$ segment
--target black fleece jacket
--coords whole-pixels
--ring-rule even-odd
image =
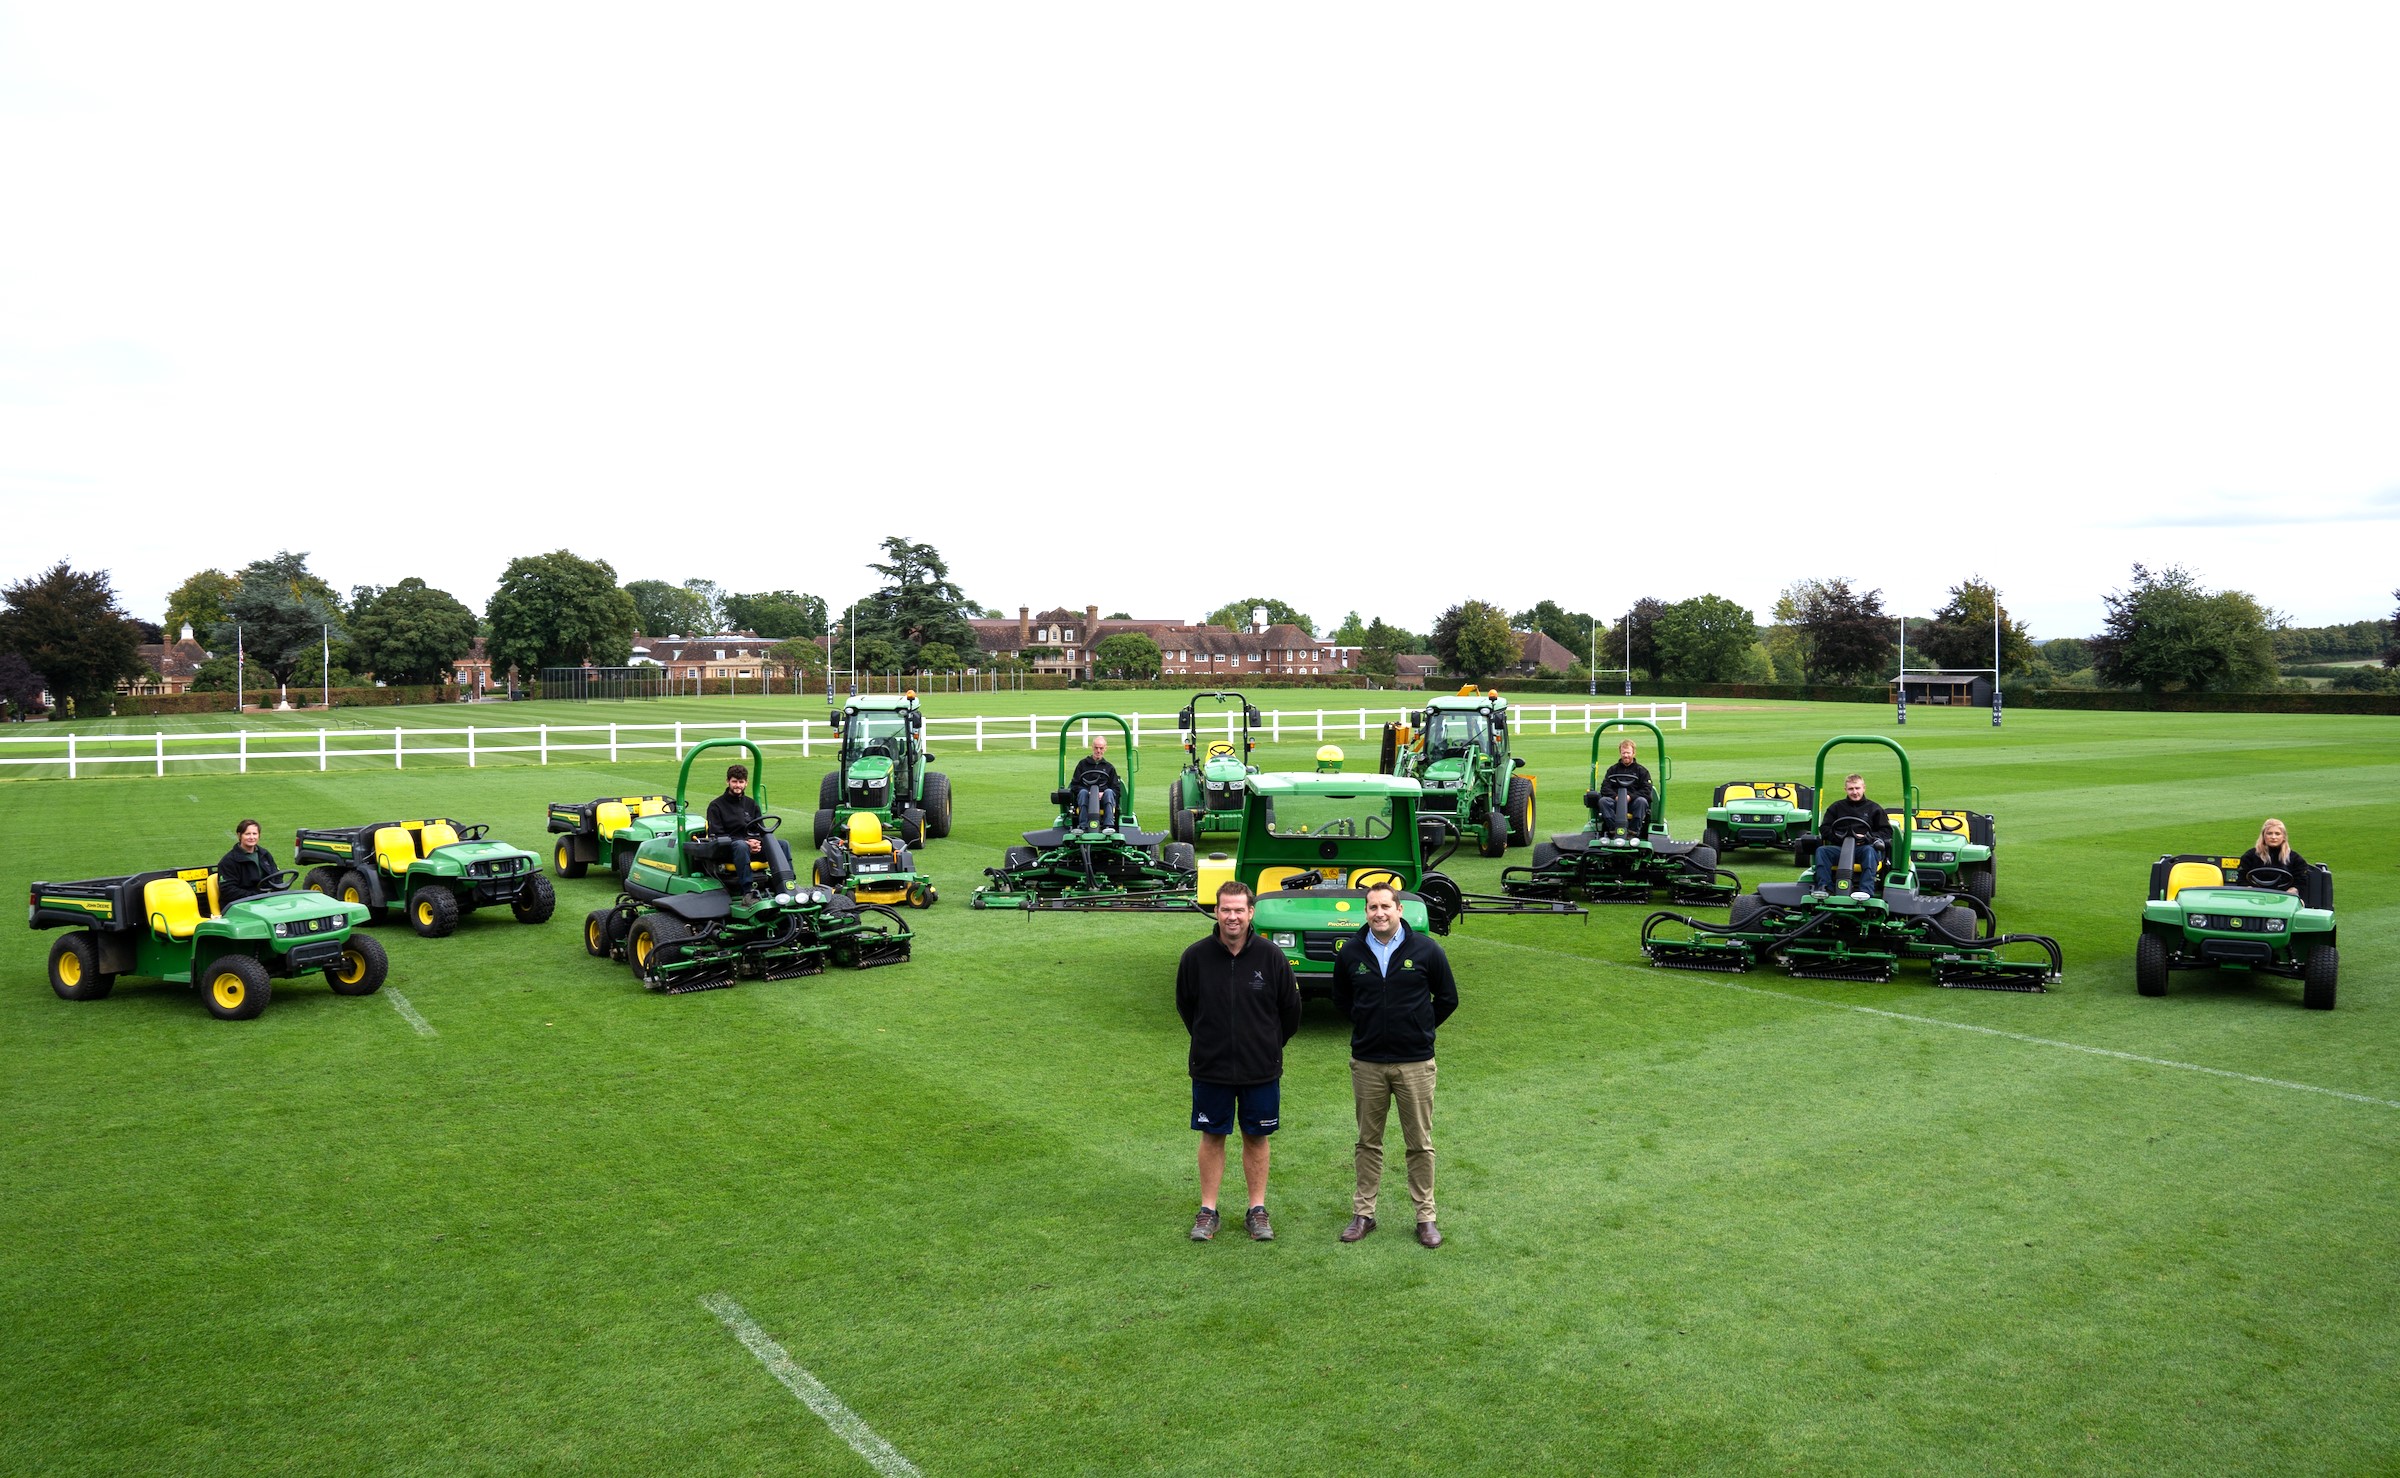
[[[1363,1061],[1391,1063],[1427,1061],[1435,1056],[1435,1029],[1455,1012],[1459,1004],[1456,983],[1442,948],[1428,935],[1410,930],[1392,955],[1388,976],[1379,966],[1368,942],[1369,931],[1362,927],[1338,951],[1333,976],[1333,998],[1336,1009],[1353,1021],[1352,1058]]]
[[[1832,826],[1836,820],[1854,818],[1866,822],[1875,835],[1877,844],[1888,847],[1892,839],[1892,828],[1889,816],[1882,806],[1868,798],[1852,801],[1845,796],[1826,807],[1819,820],[1818,834],[1824,844],[1833,844]]]
[[[707,831],[720,838],[743,838],[764,834],[761,827],[762,809],[748,793],[737,796],[728,791],[711,801],[707,808]]]
[[[262,844],[253,852],[245,854],[238,845],[223,856],[218,863],[220,905],[268,892],[264,881],[279,871],[272,856]]]
[[[1189,1072],[1195,1080],[1243,1087],[1273,1081],[1281,1077],[1284,1046],[1300,1027],[1302,1004],[1290,964],[1280,948],[1252,933],[1239,955],[1229,952],[1214,931],[1183,951],[1175,983],[1176,1008],[1190,1035]]]

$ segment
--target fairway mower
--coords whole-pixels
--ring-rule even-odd
[[[1508,704],[1495,689],[1480,692],[1470,683],[1451,696],[1434,698],[1404,724],[1385,725],[1380,770],[1420,782],[1424,814],[1445,816],[1463,837],[1475,839],[1480,856],[1500,857],[1511,847],[1533,844],[1536,821],[1535,789],[1531,778],[1516,773],[1524,762],[1509,755]]]
[[[464,825],[445,818],[425,818],[330,828],[300,828],[295,835],[295,860],[313,865],[305,877],[304,888],[366,907],[370,924],[396,908],[421,937],[438,938],[452,934],[462,917],[480,907],[506,904],[519,922],[538,925],[550,919],[555,907],[555,893],[535,854],[505,843],[486,840],[488,825]]]
[[[654,835],[678,831],[673,797],[659,795],[607,796],[583,802],[553,803],[548,807],[548,830],[558,836],[553,855],[553,870],[561,878],[581,878],[593,863],[606,863],[621,883],[641,845]]]
[[[1815,788],[1776,779],[1727,782],[1715,787],[1701,840],[1721,858],[1737,850],[1756,849],[1792,853],[1798,866],[1813,864]]]
[[[874,814],[860,811],[850,817],[844,830],[827,840],[813,869],[813,883],[845,893],[856,901],[924,908],[938,901],[938,892],[931,880],[915,871],[913,850],[886,834]]]
[[[1556,899],[1576,898],[1606,903],[1646,903],[1663,891],[1668,901],[1700,906],[1726,905],[1742,890],[1738,875],[1716,867],[1717,855],[1709,844],[1675,841],[1666,827],[1667,781],[1673,771],[1661,728],[1649,720],[1613,719],[1601,723],[1591,734],[1590,783],[1584,798],[1589,818],[1581,832],[1557,835],[1534,846],[1531,865],[1503,869],[1502,891],[1516,897]],[[1624,777],[1607,778],[1601,760],[1606,733],[1615,728],[1648,729],[1654,737],[1657,767],[1651,781],[1655,793],[1646,831],[1620,838],[1607,836],[1603,809],[1613,798],[1611,789],[1631,790]]]
[[[1849,819],[1828,829],[1828,844],[1841,848],[1834,881],[1843,891],[1816,891],[1812,873],[1793,883],[1770,883],[1734,898],[1724,925],[1669,912],[1652,913],[1643,923],[1642,948],[1654,966],[1742,973],[1773,961],[1794,978],[1888,982],[1902,959],[1928,960],[1933,983],[1946,987],[2041,993],[2064,973],[2060,946],[2045,935],[1999,933],[1995,914],[1972,894],[1950,897],[1918,890],[1910,827],[1895,827],[1892,859],[1878,881],[1864,866],[1859,851],[1869,840],[1864,823]],[[1829,753],[1845,744],[1890,748],[1899,760],[1905,808],[1913,814],[1917,795],[1905,750],[1882,736],[1840,736],[1826,741],[1816,756],[1815,787],[1821,794]]]
[[[823,885],[766,893],[751,885],[735,892],[695,850],[710,845],[696,829],[687,836],[659,834],[643,844],[617,903],[586,915],[585,948],[594,958],[623,959],[644,988],[665,994],[683,994],[731,986],[745,979],[782,980],[822,973],[828,964],[859,969],[908,961],[913,937],[902,917],[884,904],[861,902]],[[676,793],[676,815],[684,814],[693,761],[712,749],[733,748],[748,752],[755,798],[763,809],[767,802],[765,757],[757,745],[745,739],[713,739],[698,744],[682,763]],[[753,874],[768,870],[763,858],[748,863]],[[770,830],[779,818],[764,818]]]
[[[875,815],[882,828],[910,846],[950,835],[953,808],[948,777],[925,766],[936,757],[925,751],[924,717],[913,690],[901,695],[852,697],[843,708],[839,769],[823,776],[812,826],[812,845],[819,848],[845,828],[851,815],[863,812]]]
[[[970,897],[971,908],[1060,909],[1092,911],[1182,911],[1193,905],[1197,855],[1192,845],[1168,840],[1163,833],[1143,832],[1131,807],[1138,789],[1139,749],[1134,745],[1132,725],[1119,714],[1093,711],[1070,715],[1059,728],[1057,786],[1049,798],[1058,811],[1050,828],[1023,833],[1023,845],[1007,848],[1001,866],[986,869],[987,880]],[[1117,792],[1117,825],[1085,827],[1078,816],[1071,784],[1074,762],[1068,750],[1077,724],[1113,725],[1124,734],[1124,770]]]
[[[1178,715],[1177,724],[1182,733],[1187,762],[1171,784],[1168,810],[1169,834],[1172,841],[1196,845],[1204,835],[1239,833],[1248,780],[1258,769],[1250,762],[1254,746],[1253,729],[1260,721],[1259,711],[1239,692],[1194,693]],[[1202,738],[1198,705],[1209,700],[1223,707],[1226,719],[1226,738]]]
[[[49,951],[50,985],[62,1000],[83,1001],[106,998],[120,976],[136,975],[195,986],[211,1015],[228,1020],[252,1020],[269,1005],[272,980],[322,973],[335,994],[371,995],[386,981],[387,957],[378,940],[352,930],[367,919],[364,907],[306,891],[284,891],[298,874],[286,870],[267,880],[270,891],[218,907],[218,878],[211,868],[197,866],[72,882],[34,882],[29,892],[29,924],[33,929],[68,928]]]
[[[1386,882],[1398,888],[1403,922],[1408,928],[1446,935],[1456,919],[1467,913],[1547,914],[1588,917],[1588,911],[1567,901],[1470,894],[1438,869],[1460,846],[1460,833],[1447,815],[1420,811],[1424,794],[1418,782],[1404,777],[1317,772],[1256,774],[1235,857],[1214,854],[1200,863],[1197,908],[1211,909],[1220,883],[1238,878],[1256,893],[1252,928],[1287,954],[1304,995],[1330,993],[1334,960],[1343,941],[1365,926],[1365,888]]]
[[[2164,996],[2172,971],[2198,969],[2264,973],[2302,981],[2302,1004],[2309,1009],[2332,1010],[2336,1000],[2338,964],[2331,869],[2319,863],[2295,869],[2253,867],[2241,881],[2239,858],[2170,854],[2153,863],[2135,958],[2136,988],[2142,996]]]

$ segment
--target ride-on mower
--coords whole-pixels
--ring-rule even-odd
[[[2001,934],[1990,908],[1972,895],[1948,897],[1919,890],[1912,855],[1913,833],[1905,826],[1894,829],[1893,858],[1879,880],[1863,865],[1864,823],[1848,818],[1827,830],[1828,844],[1841,847],[1834,890],[1818,891],[1810,874],[1793,883],[1769,883],[1733,899],[1726,924],[1714,924],[1670,912],[1652,913],[1643,923],[1642,948],[1655,966],[1742,972],[1774,960],[1796,978],[1869,981],[1889,981],[1901,959],[1926,959],[1936,986],[2038,992],[2060,979],[2064,962],[2055,940],[2034,934]],[[1840,745],[1888,747],[1899,759],[1904,805],[1913,813],[1917,796],[1907,755],[1896,742],[1880,736],[1837,736],[1819,748],[1814,787],[1822,794],[1828,755]]]
[[[1259,711],[1241,693],[1216,691],[1194,694],[1177,716],[1187,762],[1171,783],[1167,817],[1170,839],[1178,843],[1197,844],[1205,834],[1239,833],[1248,779],[1258,768],[1250,762],[1254,747],[1253,730],[1260,720]],[[1226,738],[1204,737],[1200,731],[1199,703],[1212,700],[1225,708]]]
[[[2256,972],[2301,980],[2303,1005],[2310,1009],[2333,1009],[2336,1000],[2338,964],[2331,869],[2319,863],[2296,869],[2254,866],[2244,878],[2237,858],[2185,854],[2159,857],[2152,868],[2135,959],[2136,990],[2143,996],[2163,996],[2172,971],[2198,969]]]
[[[1536,799],[1532,779],[1517,773],[1524,761],[1510,757],[1507,701],[1495,690],[1479,691],[1470,683],[1451,696],[1434,698],[1407,723],[1385,726],[1380,768],[1385,773],[1416,779],[1422,787],[1422,812],[1447,817],[1463,836],[1474,838],[1481,856],[1500,857],[1513,845],[1531,845],[1535,839]]]
[[[1728,904],[1742,889],[1737,875],[1716,867],[1717,855],[1708,844],[1676,841],[1666,827],[1667,781],[1673,772],[1661,728],[1649,720],[1615,719],[1600,723],[1591,738],[1591,787],[1584,795],[1589,818],[1581,832],[1557,835],[1534,846],[1531,866],[1503,869],[1502,891],[1517,897],[1645,903],[1662,890],[1670,901],[1696,905]],[[1619,838],[1605,836],[1604,808],[1612,799],[1610,787],[1631,789],[1606,779],[1601,761],[1606,733],[1614,728],[1647,729],[1653,734],[1656,751],[1653,804],[1646,832]]]
[[[1759,849],[1792,853],[1799,867],[1813,864],[1815,788],[1787,781],[1751,780],[1724,783],[1715,788],[1701,840],[1721,858],[1736,850]]]
[[[913,690],[899,696],[853,696],[843,707],[839,769],[823,776],[812,826],[812,846],[819,847],[845,827],[851,815],[862,812],[874,813],[883,829],[910,845],[950,835],[953,811],[949,778],[925,767],[935,757],[925,751],[924,717]]]
[[[376,992],[387,978],[387,957],[378,940],[352,931],[367,918],[365,908],[307,891],[282,891],[297,874],[286,870],[267,881],[277,890],[218,906],[218,876],[206,866],[68,882],[34,882],[29,892],[29,924],[33,929],[70,928],[50,950],[48,969],[53,991],[64,1000],[85,1001],[107,997],[120,977],[136,975],[195,986],[211,1015],[228,1020],[255,1019],[269,1004],[273,981],[322,972],[335,994],[357,996]]]
[[[641,844],[653,835],[678,831],[673,798],[664,795],[606,796],[584,802],[552,803],[548,808],[548,830],[560,838],[554,845],[553,870],[561,878],[582,878],[593,863],[605,863],[621,882]]]
[[[938,892],[931,880],[915,871],[913,850],[884,832],[873,813],[853,813],[843,831],[828,839],[813,867],[812,880],[816,885],[836,889],[858,901],[925,908],[938,901]]]
[[[1093,711],[1069,715],[1059,729],[1057,787],[1049,798],[1058,811],[1051,827],[1023,833],[1024,845],[1007,848],[1001,867],[985,869],[989,881],[975,889],[969,904],[975,908],[1129,910],[1185,909],[1193,902],[1197,855],[1191,844],[1168,841],[1163,833],[1143,832],[1133,811],[1140,762],[1131,724],[1119,714]],[[1125,737],[1115,826],[1082,826],[1070,786],[1074,765],[1070,747],[1077,724],[1114,725]]]
[[[745,979],[788,979],[819,973],[829,964],[858,969],[907,961],[913,936],[901,916],[886,906],[855,901],[828,887],[806,886],[768,893],[746,884],[738,893],[692,852],[712,843],[662,834],[644,843],[617,903],[586,915],[585,948],[595,958],[625,959],[644,988],[670,995],[727,987]],[[749,753],[753,793],[762,809],[768,804],[765,761],[760,747],[745,739],[712,739],[697,745],[681,764],[676,792],[677,812],[683,812],[693,763],[710,750],[734,747]],[[769,872],[761,856],[750,860],[745,871],[755,875]],[[771,833],[781,818],[769,815],[762,822]]]
[[[303,886],[367,908],[372,923],[387,909],[398,909],[419,935],[432,938],[450,935],[464,915],[479,907],[508,904],[519,923],[541,924],[555,911],[555,893],[535,854],[505,843],[486,840],[488,825],[462,825],[445,817],[377,822],[359,826],[298,829],[295,838],[295,862],[312,865]]]

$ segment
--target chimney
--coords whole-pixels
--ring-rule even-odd
[[[1019,616],[1019,649],[1031,644],[1029,618],[1029,607],[1021,604]]]
[[[1086,606],[1085,636],[1087,645],[1096,640],[1096,625],[1099,618],[1097,604]]]
[[[1263,606],[1253,607],[1253,625],[1252,629],[1254,634],[1263,634],[1267,623],[1267,608]]]

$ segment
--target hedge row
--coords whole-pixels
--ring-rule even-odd
[[[113,701],[117,716],[160,716],[234,711],[234,694],[226,691],[157,695],[118,695]],[[410,706],[450,701],[457,697],[459,691],[442,685],[336,688],[331,694],[334,707]],[[253,709],[273,709],[282,698],[276,690],[261,690],[248,693],[246,707]],[[304,692],[293,688],[288,696],[295,709],[317,707],[324,690],[312,687]]]

